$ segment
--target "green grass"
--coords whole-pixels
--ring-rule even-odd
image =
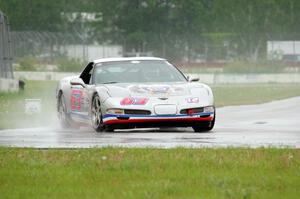
[[[289,98],[297,96],[300,96],[300,84],[249,84],[247,85],[223,85],[211,86],[215,96],[215,102],[218,107],[234,105],[257,104],[272,101]]]
[[[187,149],[178,148],[174,149],[135,149],[113,148],[74,150],[45,150],[0,148],[0,192],[1,198],[152,198],[216,198],[220,199],[225,198],[263,198],[293,198],[298,199],[300,194],[300,150],[296,149]]]
[[[25,91],[18,93],[0,93],[0,129],[14,128],[35,127],[48,125],[52,125],[56,123],[56,106],[55,91],[57,82],[53,81],[27,81]],[[217,107],[230,105],[251,104],[255,104],[297,96],[300,96],[300,84],[251,84],[247,85],[213,85],[212,88],[214,92],[216,104]],[[30,99],[35,98],[42,99],[42,114],[32,115],[26,115],[24,112],[24,100],[28,98]]]
[[[52,124],[55,122],[55,116],[56,104],[55,93],[57,82],[53,81],[26,81],[25,90],[18,93],[0,93],[0,129],[12,128],[31,127],[35,127]],[[42,114],[28,115],[25,114],[25,99],[41,99],[42,103]]]
[[[0,198],[152,198],[203,198],[207,199],[214,198],[220,199],[225,198],[243,198],[248,199],[255,198],[299,198],[300,192],[300,149],[294,149],[200,149],[135,149],[113,148],[73,150],[51,150],[0,148]],[[55,123],[55,92],[56,82],[27,81],[25,91],[13,94],[0,94],[0,128],[18,128],[50,125]],[[212,86],[215,96],[217,106],[259,103],[296,96],[300,96],[300,84],[256,84],[254,85],[216,85]],[[24,102],[25,98],[38,98],[42,99],[43,114],[29,116],[24,114]]]

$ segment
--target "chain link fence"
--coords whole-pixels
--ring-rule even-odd
[[[13,31],[12,34],[13,46],[13,50],[16,58],[19,58],[28,56],[32,56],[52,63],[54,59],[58,57],[65,56],[64,52],[66,52],[67,46],[75,44],[82,44],[82,51],[83,55],[79,59],[85,59],[84,53],[85,55],[84,40],[80,36],[76,34],[66,33],[58,33],[42,31]]]
[[[12,34],[13,46],[13,50],[16,60],[29,56],[34,58],[46,64],[53,64],[58,59],[64,58],[67,59],[74,59],[82,62],[86,62],[91,60],[100,58],[122,56],[122,46],[118,45],[111,45],[99,44],[87,41],[87,40],[83,35],[76,31],[67,33],[54,32],[40,31],[13,31]]]
[[[13,63],[12,47],[11,43],[12,43],[10,32],[10,28],[8,20],[6,16],[0,11],[0,78],[13,78],[12,61]]]

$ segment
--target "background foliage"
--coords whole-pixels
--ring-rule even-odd
[[[208,59],[218,59],[227,58],[256,60],[261,57],[265,57],[266,40],[300,40],[299,36],[300,1],[294,0],[193,0],[81,0],[74,1],[68,0],[54,0],[50,1],[40,0],[0,0],[0,9],[8,15],[13,30],[24,31],[28,30],[57,32],[74,31],[79,31],[86,35],[89,42],[110,43],[122,45],[127,52],[151,52],[156,55],[174,59],[183,57],[195,59],[209,53]],[[95,14],[96,19],[89,21],[82,18],[81,12]],[[75,19],[71,21],[66,17],[68,13],[77,13]],[[209,44],[211,52],[207,52]]]

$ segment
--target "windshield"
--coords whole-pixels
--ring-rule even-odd
[[[95,84],[123,83],[142,82],[185,82],[187,81],[183,75],[173,66],[169,63],[165,61],[155,61],[130,61],[110,62],[100,63],[96,65],[94,73],[94,80]]]

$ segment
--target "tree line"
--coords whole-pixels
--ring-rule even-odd
[[[185,57],[189,60],[198,58],[213,59],[256,59],[265,57],[266,40],[299,40],[300,26],[299,22],[300,16],[300,1],[296,0],[190,0],[78,0],[0,0],[0,9],[9,17],[12,31],[36,31],[67,32],[78,31],[85,35],[87,42],[110,43],[122,45],[129,52],[151,52],[156,55],[173,59]],[[91,20],[85,19],[83,13],[92,13],[94,18]]]

